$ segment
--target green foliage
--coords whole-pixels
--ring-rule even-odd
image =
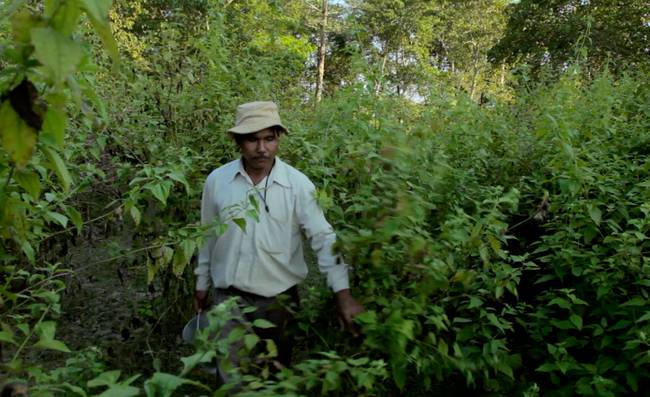
[[[523,44],[511,49],[532,54],[533,68],[546,55],[561,71],[546,82],[544,72],[528,75],[523,64],[517,90],[508,93],[506,62],[497,73],[486,64],[486,51],[498,38],[503,21],[502,2],[370,1],[350,10],[338,3],[329,54],[337,65],[329,72],[329,95],[314,108],[308,90],[316,45],[313,4],[306,2],[222,1],[116,1],[69,1],[25,2],[2,14],[0,76],[0,283],[2,368],[11,378],[30,382],[30,395],[224,395],[238,384],[240,395],[545,395],[632,395],[648,388],[648,314],[649,180],[650,86],[636,56],[616,54],[617,74],[592,67],[604,59],[597,36],[626,24],[624,7],[608,17],[594,2],[580,4],[580,18],[529,2],[513,5],[509,28],[498,49],[533,15],[551,15],[534,21],[541,28],[520,38],[543,47],[532,49]],[[259,203],[251,199],[208,226],[197,222],[201,185],[210,171],[236,156],[236,148],[224,132],[232,123],[235,104],[256,99],[276,99],[291,133],[282,137],[281,157],[307,174],[318,185],[317,198],[339,235],[338,250],[353,267],[352,289],[368,310],[356,319],[364,337],[354,340],[336,330],[328,292],[321,283],[308,285],[298,317],[300,351],[294,365],[272,374],[269,368],[277,349],[250,331],[272,325],[259,319],[218,340],[211,337],[232,315],[232,301],[210,311],[211,327],[199,337],[193,353],[162,369],[155,347],[176,348],[177,327],[187,313],[193,286],[191,263],[206,236],[255,222]],[[154,357],[154,366],[134,375],[121,368],[107,368],[102,350],[91,346],[77,351],[56,321],[61,311],[60,295],[75,271],[61,269],[67,256],[54,250],[58,243],[93,242],[93,230],[114,241],[125,235],[130,242],[96,263],[119,270],[124,261],[151,291],[139,311],[156,326],[145,349]],[[196,367],[226,358],[231,344],[241,341],[250,359],[232,383],[218,388],[202,379]],[[589,19],[593,18],[588,52],[579,65],[569,65],[569,50]],[[53,368],[35,364],[35,357],[54,358]]]
[[[499,61],[508,60],[523,60],[527,63],[537,66],[549,63],[560,69],[576,56],[575,50],[576,46],[589,55],[588,63],[596,66],[612,62],[617,70],[623,70],[631,65],[647,64],[648,30],[647,2],[630,0],[625,2],[556,0],[543,2],[528,0],[513,2],[509,7],[509,19],[505,34],[500,41],[491,51],[491,57]]]

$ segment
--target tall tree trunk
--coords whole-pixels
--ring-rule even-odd
[[[382,62],[380,70],[380,75],[375,88],[375,95],[377,95],[381,92],[383,88],[384,72],[387,60],[388,55],[388,51],[384,48],[384,52],[382,56]]]
[[[470,90],[470,97],[472,100],[476,100],[475,96],[476,92],[477,81],[478,79],[480,69],[479,66],[479,58],[478,49],[475,49],[474,54],[473,71]]]
[[[318,52],[318,70],[315,99],[316,103],[320,102],[322,98],[323,87],[324,83],[325,59],[326,54],[327,40],[326,34],[328,14],[328,0],[322,0],[322,14],[320,26],[320,36]]]

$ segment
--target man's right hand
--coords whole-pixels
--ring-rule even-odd
[[[194,309],[198,312],[203,311],[208,305],[208,291],[202,290],[196,290],[194,294],[194,300],[193,298],[194,305]]]

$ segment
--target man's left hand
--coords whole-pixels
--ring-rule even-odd
[[[342,328],[348,329],[353,335],[355,337],[360,336],[357,328],[353,321],[355,316],[364,311],[364,307],[359,303],[356,300],[350,293],[349,289],[344,289],[336,292],[336,300],[339,322]]]

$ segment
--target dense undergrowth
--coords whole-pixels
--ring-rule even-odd
[[[101,228],[108,237],[127,232],[133,241],[102,262],[102,266],[132,267],[145,274],[150,300],[142,316],[152,318],[155,346],[175,346],[179,326],[188,315],[193,282],[192,258],[207,229],[197,226],[201,186],[208,172],[237,155],[225,132],[237,103],[260,98],[277,100],[290,133],[282,138],[280,157],[307,174],[318,187],[318,199],[339,235],[338,249],[353,267],[353,290],[368,310],[357,319],[364,335],[358,340],[340,332],[335,324],[330,293],[317,281],[304,289],[298,321],[301,361],[273,376],[263,369],[243,378],[243,395],[347,395],[376,396],[445,394],[450,395],[607,396],[641,394],[649,388],[649,326],[650,133],[650,88],[647,74],[637,70],[614,76],[606,70],[584,72],[579,59],[557,77],[531,82],[522,76],[509,101],[478,104],[462,93],[448,89],[419,103],[376,91],[371,78],[376,70],[359,59],[354,66],[370,78],[342,88],[316,105],[306,100],[299,84],[307,44],[298,40],[278,49],[252,41],[243,52],[242,26],[248,26],[247,15],[221,7],[204,14],[169,14],[164,22],[140,37],[129,32],[143,8],[125,3],[133,17],[114,20],[114,35],[123,48],[121,74],[112,73],[103,53],[89,54],[101,47],[92,29],[83,22],[75,39],[92,42],[87,49],[67,37],[72,30],[59,22],[64,12],[53,1],[48,18],[13,15],[14,36],[5,37],[2,88],[0,175],[2,186],[1,316],[2,370],[7,379],[28,382],[31,395],[120,395],[225,394],[192,368],[227,351],[228,341],[200,340],[194,354],[175,362],[161,362],[151,350],[152,365],[130,374],[107,366],[98,347],[71,352],[56,331],[66,282],[77,272],[65,258],[70,246],[93,239],[92,228]],[[34,83],[37,94],[26,102],[35,109],[41,99],[50,105],[42,125],[30,125],[11,99],[22,80]],[[45,51],[49,39],[38,29],[52,29],[62,34],[50,36],[79,51],[77,62],[66,62]],[[79,3],[107,49],[113,48],[100,10]],[[38,350],[61,351],[56,369],[39,363]],[[214,327],[229,316],[226,304],[211,313]],[[242,333],[249,351],[264,343]],[[257,363],[264,367],[273,354],[262,348]],[[237,227],[232,219],[210,228]]]

